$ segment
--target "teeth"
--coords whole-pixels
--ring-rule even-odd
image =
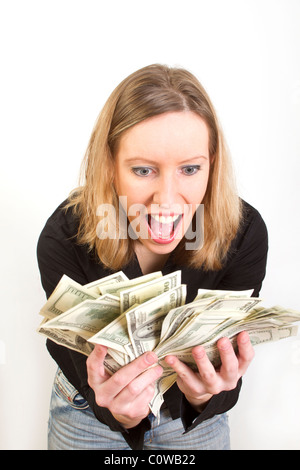
[[[174,223],[179,217],[179,215],[169,216],[160,216],[156,214],[152,215],[151,215],[156,221],[162,224],[167,224]]]

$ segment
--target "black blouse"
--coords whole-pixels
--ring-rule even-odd
[[[231,290],[244,290],[253,289],[253,296],[258,297],[265,274],[268,246],[268,238],[266,226],[258,211],[243,200],[244,213],[243,222],[240,229],[229,250],[226,261],[222,269],[218,271],[205,271],[201,269],[193,269],[182,265],[174,264],[171,256],[162,270],[163,275],[178,270],[182,271],[182,283],[187,285],[187,292],[186,303],[191,302],[195,297],[199,288]],[[42,285],[48,298],[64,274],[83,285],[113,273],[113,271],[104,268],[95,255],[88,251],[86,246],[77,244],[74,236],[77,232],[78,223],[71,210],[65,211],[63,202],[50,217],[42,231],[38,242],[37,253]],[[56,344],[47,338],[47,348],[51,355],[67,378],[79,392],[88,402],[97,419],[108,426],[111,430],[121,432],[132,449],[143,449],[144,434],[150,427],[150,423],[147,417],[134,428],[126,429],[114,418],[108,409],[96,405],[94,391],[89,387],[87,379],[86,356]],[[226,412],[237,403],[242,381],[240,378],[235,390],[225,391],[212,397],[200,414],[193,409],[175,383],[164,395],[165,403],[170,412],[172,420],[181,417],[185,432],[189,432],[202,422],[218,414]],[[143,275],[136,257],[129,265],[123,268],[123,272],[131,279]]]

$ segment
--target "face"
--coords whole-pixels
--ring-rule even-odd
[[[192,112],[170,112],[148,119],[132,127],[122,135],[115,158],[115,186],[118,196],[123,196],[121,200],[137,239],[146,251],[158,254],[166,255],[175,249],[184,235],[192,219],[197,207],[202,201],[206,191],[209,175],[209,132],[206,124],[198,115]]]

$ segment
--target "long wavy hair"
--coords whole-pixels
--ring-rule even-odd
[[[107,100],[95,124],[82,165],[80,186],[71,193],[66,207],[73,209],[79,221],[77,237],[78,243],[87,245],[89,249],[96,252],[101,263],[112,270],[119,270],[130,262],[134,253],[134,243],[130,237],[102,238],[97,235],[97,227],[99,220],[96,209],[102,204],[112,204],[116,211],[116,221],[118,221],[119,201],[114,185],[114,158],[121,137],[126,130],[144,120],[168,112],[192,111],[204,119],[209,131],[209,143],[210,171],[208,185],[203,201],[205,234],[202,246],[198,249],[186,251],[184,238],[175,250],[174,255],[177,262],[196,268],[202,268],[206,270],[219,270],[232,242],[238,230],[241,219],[241,202],[236,190],[231,160],[215,110],[205,90],[194,75],[182,68],[173,68],[163,65],[155,64],[143,68],[131,74],[118,85]]]

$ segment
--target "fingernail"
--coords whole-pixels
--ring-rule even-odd
[[[199,347],[193,351],[194,354],[196,358],[201,359],[204,357],[205,353],[205,349],[201,347],[201,348]]]
[[[95,353],[96,354],[101,355],[106,354],[107,350],[107,347],[106,347],[102,345],[96,344],[94,349]]]
[[[157,360],[157,359],[156,355],[150,352],[148,352],[145,356],[145,361],[149,364],[154,364]]]
[[[173,357],[169,356],[168,355],[165,359],[165,361],[168,365],[172,366],[175,362],[175,359]]]
[[[227,338],[222,338],[219,343],[218,346],[220,349],[225,351],[226,350],[229,348],[231,343],[230,342]]]
[[[249,341],[249,337],[248,333],[243,333],[245,334],[241,334],[240,339],[241,343],[245,344]]]

